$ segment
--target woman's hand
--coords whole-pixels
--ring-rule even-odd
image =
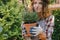
[[[32,27],[30,30],[30,34],[31,32],[32,36],[36,36],[40,34],[42,31],[43,33],[43,29],[40,27]]]

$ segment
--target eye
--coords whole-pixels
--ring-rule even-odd
[[[34,4],[37,4],[37,2],[34,2]]]
[[[39,2],[39,4],[42,4],[42,2]]]

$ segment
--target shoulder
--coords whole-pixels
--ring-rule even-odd
[[[54,23],[54,19],[55,19],[54,15],[50,15],[47,19],[46,17],[46,22],[47,24]]]
[[[46,18],[46,20],[50,20],[55,18],[55,16],[54,15],[50,15],[50,16]]]
[[[50,15],[49,18],[54,18],[54,15]]]

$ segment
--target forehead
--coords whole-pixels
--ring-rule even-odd
[[[40,0],[34,0],[34,2],[43,2]]]

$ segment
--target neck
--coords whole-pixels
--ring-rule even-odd
[[[43,19],[43,15],[42,12],[38,12],[37,14],[38,14],[39,19]]]

